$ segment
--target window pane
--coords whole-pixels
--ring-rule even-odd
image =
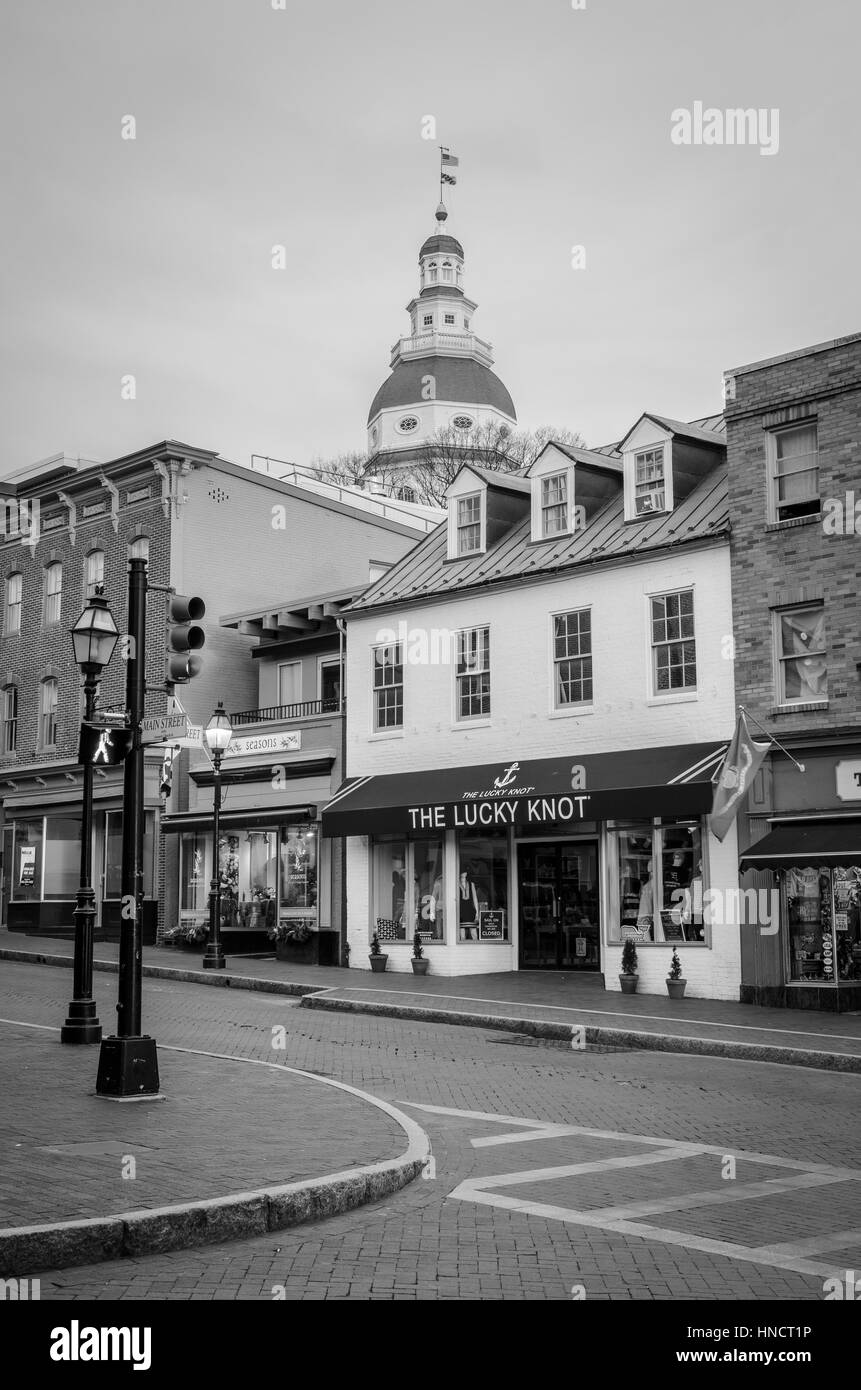
[[[281,920],[299,918],[312,930],[317,924],[317,902],[318,890],[317,867],[317,827],[312,823],[305,822],[281,828],[280,865]]]
[[[832,919],[832,872],[828,867],[811,865],[791,868],[783,873],[784,906],[788,927],[790,950],[790,973],[792,979],[809,982],[816,981],[831,983],[835,978],[834,949],[834,935]]]
[[[207,910],[211,873],[211,854],[212,834],[207,835],[202,831],[194,831],[181,834],[181,889],[180,904],[181,910],[201,914]],[[112,881],[118,884],[118,874]]]
[[[48,816],[46,823],[46,844],[44,886],[44,898],[72,899],[76,897],[80,879],[81,831],[81,820],[68,817],[58,817]]]
[[[445,901],[444,878],[444,844],[441,838],[415,839],[411,845],[413,865],[413,895],[410,931],[410,941],[417,930],[424,940],[444,940],[444,915]]]
[[[104,879],[104,896],[109,899],[119,899],[121,895],[122,839],[122,814],[118,811],[108,811],[105,815],[105,856]],[[185,835],[182,840],[189,839]]]
[[[632,936],[634,940],[647,941],[655,940],[653,926],[655,909],[652,880],[654,828],[646,823],[629,829],[614,832],[618,853],[618,895],[621,930],[617,940]]]
[[[783,687],[782,698],[788,701],[823,700],[827,695],[827,661],[825,653],[824,608],[780,613],[780,644]]]
[[[373,846],[373,875],[374,897],[372,934],[376,932],[384,951],[386,941],[406,940],[407,934],[405,919],[406,869],[406,843],[404,839],[376,840]]]
[[[486,925],[489,940],[509,940],[508,895],[508,841],[506,831],[488,831],[484,836],[460,836],[458,848],[459,861],[456,893],[458,910],[458,941],[482,939],[480,932]],[[489,910],[501,912],[501,918],[483,923],[480,915]],[[495,934],[501,929],[501,938]]]
[[[301,662],[295,662],[279,665],[278,670],[279,687],[278,706],[288,706],[301,701]]]
[[[4,691],[3,709],[4,715],[3,738],[3,749],[4,753],[16,752],[17,746],[18,714],[18,691],[16,686],[7,686]]]
[[[16,821],[14,825],[15,839],[14,862],[14,873],[12,885],[13,899],[20,901],[39,901],[41,896],[43,834],[42,818]]]
[[[700,822],[665,824],[660,831],[661,851],[660,860],[661,882],[655,894],[655,907],[670,913],[672,922],[681,926],[685,941],[705,941],[703,867]],[[659,918],[655,923],[655,939],[665,941],[666,937]]]

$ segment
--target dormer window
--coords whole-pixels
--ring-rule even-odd
[[[663,512],[666,508],[665,493],[664,448],[660,447],[637,453],[634,458],[634,509],[637,517],[657,512]]]
[[[457,498],[456,525],[456,555],[460,557],[478,553],[481,549],[481,493],[477,493]]]
[[[563,472],[540,479],[541,491],[541,538],[548,538],[568,531],[568,481],[567,474]]]

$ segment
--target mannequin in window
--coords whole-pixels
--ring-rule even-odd
[[[475,885],[467,870],[462,870],[459,876],[458,893],[459,919],[461,940],[471,940],[476,939],[478,916],[478,900]]]

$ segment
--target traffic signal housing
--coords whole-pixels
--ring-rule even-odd
[[[202,658],[196,655],[205,644],[205,631],[197,624],[205,615],[205,603],[201,597],[174,594],[169,597],[167,618],[168,622],[166,672],[166,683],[170,687],[177,683],[186,683],[200,673],[203,664]]]

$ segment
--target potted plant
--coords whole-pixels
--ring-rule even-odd
[[[638,980],[637,969],[637,953],[634,941],[629,938],[624,941],[621,963],[620,983],[622,992],[628,994],[636,993]]]
[[[413,942],[412,967],[414,974],[421,975],[425,975],[428,973],[429,961],[424,955],[420,933],[417,930],[414,935]]]
[[[267,931],[268,938],[275,943],[275,953],[278,960],[294,963],[314,963],[313,954],[312,930],[302,918],[279,922],[270,922]]]
[[[369,957],[371,968],[374,973],[381,973],[385,971],[387,963],[388,957],[387,953],[382,953],[377,933],[375,931],[371,941]]]
[[[676,999],[684,997],[686,983],[686,979],[682,977],[682,969],[680,960],[674,946],[672,954],[671,966],[667,979],[667,987],[670,998]]]
[[[180,927],[177,942],[183,949],[196,950],[206,942],[209,934],[209,922],[197,922],[191,921]]]

